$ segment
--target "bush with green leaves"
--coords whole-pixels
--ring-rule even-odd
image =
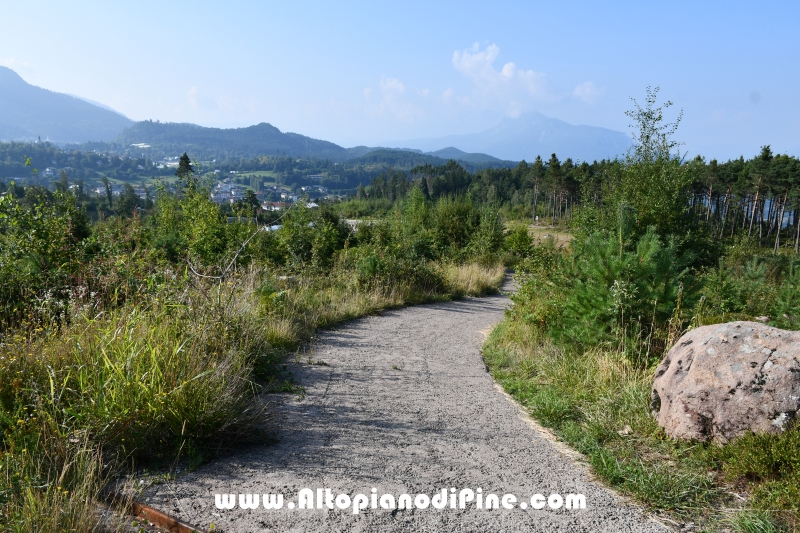
[[[647,337],[651,340],[673,320],[682,321],[681,308],[690,308],[699,297],[697,284],[688,267],[693,258],[690,254],[681,254],[674,238],[666,243],[651,229],[628,247],[614,236],[594,235],[577,244],[567,274],[567,295],[561,320],[549,328],[556,338],[566,338],[586,345],[617,342],[621,339]]]
[[[220,207],[210,200],[207,189],[196,185],[193,180],[177,194],[168,191],[162,186],[157,190],[154,212],[148,220],[151,234],[150,238],[154,247],[162,252],[165,258],[173,263],[188,259],[200,265],[214,265],[220,262],[229,245],[226,233],[226,226]]]
[[[301,202],[292,206],[282,221],[282,226],[277,233],[279,243],[286,255],[285,264],[293,268],[300,268],[306,266],[312,266],[318,268],[328,268],[332,263],[335,253],[344,247],[350,238],[351,232],[348,226],[342,222],[332,210],[326,208],[314,209],[306,208]]]
[[[532,248],[525,259],[517,263],[515,276],[519,285],[517,293],[511,297],[515,304],[509,311],[513,319],[520,320],[532,327],[546,331],[547,327],[558,320],[563,312],[566,264],[567,258],[564,251],[556,248],[553,239],[547,239],[541,244]]]
[[[504,242],[504,224],[496,207],[492,206],[482,206],[479,211],[480,220],[478,226],[470,239],[467,249],[469,255],[483,265],[489,265],[495,263],[498,252],[501,248]]]
[[[356,274],[356,280],[359,289],[377,289],[381,287],[402,285],[411,292],[422,294],[432,294],[442,291],[445,286],[444,278],[431,261],[420,260],[402,253],[402,248],[396,247],[380,247],[372,245],[363,245],[340,252],[338,266],[346,270],[354,270]]]
[[[445,197],[439,199],[432,207],[430,215],[430,228],[433,234],[438,257],[458,257],[467,247],[480,226],[481,218],[479,208],[465,199]]]
[[[510,226],[505,233],[503,247],[508,255],[507,262],[515,264],[521,260],[529,257],[532,252],[534,243],[526,224],[520,223],[515,223]]]
[[[764,316],[768,317],[771,325],[785,329],[800,329],[800,260],[783,256],[755,255],[745,260],[735,249],[732,255],[721,258],[717,268],[707,270],[702,277],[704,286],[702,307],[697,310],[698,320],[702,325],[734,320],[749,320]]]
[[[24,318],[36,318],[36,313],[30,304],[38,299],[46,298],[63,304],[72,277],[81,266],[84,256],[81,244],[90,234],[88,218],[72,196],[61,192],[51,193],[43,189],[29,188],[23,203],[12,194],[0,194],[0,299],[2,310],[0,317],[0,329],[16,324]]]
[[[633,228],[636,234],[641,235],[651,226],[658,235],[683,234],[690,228],[692,221],[688,216],[688,196],[689,188],[694,179],[695,169],[693,162],[684,163],[675,157],[664,156],[651,160],[632,161],[627,164],[614,166],[610,170],[605,187],[605,203],[612,208],[603,211],[603,215],[612,215],[610,219],[604,216],[599,217],[602,226],[611,230],[616,222],[615,211],[624,206],[632,210],[633,216]]]
[[[622,224],[617,234],[597,233],[575,240],[569,254],[555,248],[552,242],[535,248],[519,266],[520,291],[515,298],[515,314],[530,323],[546,329],[554,339],[589,347],[599,345],[619,347],[630,356],[642,354],[659,355],[666,341],[670,327],[682,327],[689,319],[687,312],[699,298],[699,285],[689,266],[693,258],[691,254],[681,253],[675,238],[665,242],[651,229],[634,241],[630,241]]]
[[[682,111],[674,123],[663,123],[663,112],[673,104],[668,101],[659,107],[655,106],[659,89],[648,87],[645,107],[640,106],[634,99],[635,109],[625,112],[635,122],[634,145],[624,159],[612,162],[604,169],[601,190],[602,203],[590,201],[597,185],[591,180],[584,181],[583,190],[586,207],[580,209],[575,221],[576,235],[585,236],[597,231],[615,231],[619,226],[620,213],[624,211],[629,220],[628,235],[636,240],[651,229],[662,238],[674,235],[684,240],[703,238],[695,235],[699,231],[693,218],[689,216],[689,196],[691,186],[697,179],[702,167],[701,161],[693,160],[685,163],[678,149],[681,144],[671,138],[680,123]]]
[[[435,201],[428,200],[419,188],[413,188],[406,198],[383,220],[361,223],[356,238],[358,245],[369,244],[384,249],[392,248],[394,256],[423,261],[435,260],[461,262],[474,259],[483,262],[495,263],[503,241],[503,223],[498,210],[490,206],[479,206],[468,199],[460,197],[442,197]]]

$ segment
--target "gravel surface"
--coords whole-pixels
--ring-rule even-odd
[[[663,532],[667,528],[645,517],[641,511],[592,480],[585,467],[568,456],[494,384],[479,351],[487,333],[501,318],[509,300],[500,295],[400,309],[353,321],[321,334],[311,353],[289,365],[306,395],[271,395],[275,402],[278,444],[249,448],[210,463],[172,483],[151,487],[145,494],[150,504],[197,526],[230,533],[260,531],[318,531],[489,532],[510,531]],[[514,494],[528,508],[477,509],[475,500],[464,509],[365,509],[355,516],[352,509],[288,509],[302,488],[330,488],[333,495],[384,494],[435,495],[445,489],[482,489],[482,494]],[[215,505],[215,493],[284,494],[285,502],[281,510],[247,509],[218,510]],[[586,509],[531,509],[531,495],[584,494]]]

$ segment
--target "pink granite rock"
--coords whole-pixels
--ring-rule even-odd
[[[702,441],[711,440],[724,443],[749,431],[757,432],[780,433],[789,426],[800,406],[800,332],[782,330],[755,322],[742,321],[699,327],[685,334],[668,353],[657,369],[653,387],[651,408],[660,425],[670,437]]]

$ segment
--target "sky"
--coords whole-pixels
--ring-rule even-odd
[[[103,103],[135,120],[148,119],[235,128],[267,121],[280,129],[347,145],[388,145],[410,139],[479,132],[495,125],[503,118],[534,111],[575,124],[585,124],[629,132],[631,97],[643,104],[647,86],[660,87],[660,101],[673,101],[665,116],[673,120],[682,108],[684,116],[676,134],[687,154],[722,159],[754,156],[765,143],[776,152],[800,156],[800,33],[797,29],[800,2],[674,1],[540,2],[536,1],[342,2],[201,1],[73,2],[0,0],[0,64],[12,68],[31,84]]]

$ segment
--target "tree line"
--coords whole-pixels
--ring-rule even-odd
[[[428,198],[455,195],[465,195],[480,203],[496,204],[513,217],[538,219],[549,224],[572,224],[577,216],[585,216],[602,211],[613,199],[626,167],[625,161],[608,160],[575,163],[569,158],[562,161],[553,153],[547,161],[538,156],[531,164],[523,161],[513,168],[485,168],[471,173],[453,160],[442,166],[420,165],[407,172],[392,170],[382,173],[357,190],[356,198],[393,200],[405,197],[415,186]],[[657,199],[655,194],[667,192],[678,203],[684,228],[702,226],[719,240],[744,235],[755,238],[763,246],[773,246],[776,252],[780,246],[790,244],[797,250],[800,245],[800,161],[794,156],[772,153],[770,146],[764,146],[760,153],[749,159],[742,157],[724,162],[699,157],[684,161],[678,157],[659,172],[680,174],[678,186],[672,190],[638,190],[641,212],[648,211],[647,200],[656,206],[664,199]],[[636,183],[630,183],[627,188],[636,190]]]

